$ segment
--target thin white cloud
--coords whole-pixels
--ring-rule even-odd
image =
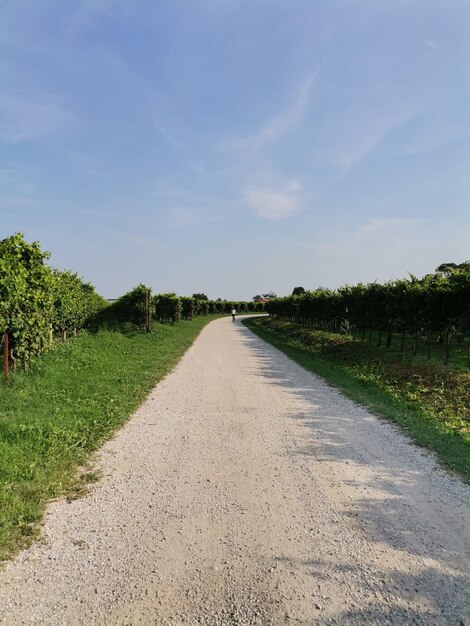
[[[375,218],[358,228],[358,234],[367,238],[372,239],[380,235],[381,237],[384,233],[388,233],[392,232],[396,234],[396,230],[405,231],[411,230],[418,225],[423,224],[425,220],[409,218]]]
[[[178,188],[172,185],[170,181],[164,179],[160,179],[155,182],[151,187],[151,188],[142,192],[144,196],[149,197],[154,199],[158,199],[181,198],[189,195],[191,193],[186,189]]]
[[[432,120],[421,133],[407,139],[401,149],[397,150],[396,154],[401,155],[423,154],[470,138],[470,127],[465,127],[462,125],[454,125],[437,120]]]
[[[439,51],[440,50],[440,46],[435,42],[431,40],[428,40],[423,38],[422,41],[422,43],[431,49],[435,51]]]
[[[66,109],[60,98],[50,94],[41,94],[33,97],[10,95],[0,96],[0,114],[2,118],[2,127],[0,131],[0,140],[9,143],[20,143],[59,134],[76,123],[76,117]]]
[[[252,187],[246,188],[243,194],[244,201],[261,217],[265,219],[275,221],[284,219],[289,217],[300,210],[300,197],[299,199],[300,184],[294,180],[290,180],[281,190]]]
[[[339,122],[327,135],[320,159],[325,160],[338,169],[340,173],[345,174],[362,161],[381,144],[390,133],[400,128],[414,117],[418,113],[418,108],[411,104],[406,104],[399,105],[395,102],[362,108],[359,112],[353,111],[344,119]]]
[[[288,110],[270,120],[257,132],[251,135],[232,140],[225,145],[225,148],[231,151],[241,151],[251,153],[257,153],[261,151],[269,144],[279,139],[298,125],[302,119],[305,110],[307,106],[314,81],[314,76],[312,75],[302,82]]]
[[[155,128],[158,133],[174,148],[180,151],[185,149],[183,143],[176,139],[168,126],[158,117],[154,117],[153,122]]]
[[[162,223],[163,226],[170,229],[175,228],[175,229],[225,221],[228,217],[224,214],[210,210],[204,209],[198,206],[172,206],[166,213]]]

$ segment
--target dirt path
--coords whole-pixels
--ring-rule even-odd
[[[210,323],[170,377],[158,385],[130,423],[102,450],[98,463],[104,476],[86,499],[55,503],[48,508],[42,540],[21,555],[0,574],[0,621],[4,624],[90,625],[99,624],[251,624],[464,624],[469,611],[469,488],[439,470],[429,456],[406,442],[391,425],[379,421],[228,318]]]

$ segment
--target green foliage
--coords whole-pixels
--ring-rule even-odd
[[[49,253],[42,251],[38,242],[28,243],[20,233],[0,241],[0,335],[8,329],[9,341],[9,359],[15,365],[27,366],[32,358],[51,345],[54,333],[62,338],[83,328],[93,330],[106,329],[135,331],[146,327],[150,289],[142,283],[110,304],[96,293],[92,285],[83,282],[76,273],[51,269],[46,263]],[[151,299],[150,314],[154,320],[178,322],[180,318],[191,319],[195,316],[227,312],[234,306],[241,312],[255,309],[253,303],[239,302],[209,301],[205,293],[199,293],[190,298],[180,298],[174,294],[161,294]]]
[[[53,277],[52,286],[54,302],[54,310],[53,323],[55,328],[65,333],[74,331],[85,326],[86,322],[96,314],[107,306],[107,302],[95,292],[93,286],[82,281],[77,275],[67,271],[61,272],[57,270],[52,270]]]
[[[208,315],[209,311],[209,302],[208,300],[200,299],[196,299],[196,309],[197,315]]]
[[[153,298],[154,310],[154,319],[163,322],[165,321],[178,322],[181,316],[182,308],[182,303],[180,298],[173,293],[167,294],[158,294]]]
[[[38,242],[28,244],[20,233],[0,241],[0,321],[3,331],[8,330],[12,357],[26,364],[30,358],[38,354],[47,343],[50,325],[53,319],[52,286],[52,274],[45,262],[49,255],[41,250]]]
[[[366,285],[345,286],[335,291],[322,288],[296,295],[268,300],[265,309],[275,318],[293,321],[310,328],[332,332],[354,332],[355,336],[364,340],[367,332],[370,342],[374,331],[386,332],[387,336],[386,347],[390,348],[392,333],[399,333],[413,337],[413,351],[416,352],[418,341],[432,342],[443,338],[448,342],[449,336],[453,335],[461,339],[470,339],[470,265],[466,263],[456,266],[447,263],[438,268],[438,272],[428,275],[421,279],[412,276],[408,279],[394,281],[383,284],[373,283]]]
[[[181,315],[183,319],[192,319],[195,314],[195,299],[192,297],[181,297],[181,304],[182,308]]]
[[[32,357],[36,356],[49,345],[52,330],[73,331],[80,329],[86,324],[90,316],[105,305],[105,301],[97,295],[92,286],[84,283],[77,275],[52,269],[45,264],[50,254],[42,251],[38,242],[30,243],[26,242],[22,234],[14,234],[0,242],[0,322],[1,332],[7,330],[9,335],[10,357],[14,364],[18,363],[26,366]]]
[[[150,289],[146,286],[141,284],[136,287],[119,298],[97,314],[94,319],[92,325],[95,330],[100,328],[120,330],[126,325],[134,326],[140,329],[144,329],[146,325],[147,315],[147,299]]]
[[[447,277],[451,275],[456,271],[470,269],[470,261],[466,261],[460,264],[456,264],[451,262],[442,264],[436,269],[436,273],[441,273]]]
[[[215,301],[209,301],[209,311],[210,313],[219,314],[224,312],[225,308],[225,302],[220,299],[219,299]]]

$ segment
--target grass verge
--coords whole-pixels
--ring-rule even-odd
[[[29,543],[36,534],[47,501],[62,496],[75,497],[84,491],[85,484],[97,480],[92,472],[77,472],[78,467],[85,465],[88,458],[117,428],[124,423],[144,399],[153,386],[173,368],[204,326],[217,316],[206,316],[172,325],[155,324],[153,333],[126,333],[103,331],[96,334],[85,333],[56,346],[38,360],[29,372],[18,372],[5,384],[0,383],[0,560],[4,560]]]
[[[459,367],[454,369],[433,363],[425,365],[402,359],[400,355],[391,356],[382,348],[352,340],[350,337],[308,330],[297,325],[268,318],[252,318],[242,321],[254,333],[283,352],[306,369],[318,374],[352,399],[367,407],[376,414],[398,423],[416,444],[433,451],[441,463],[460,475],[466,482],[470,482],[470,374]]]

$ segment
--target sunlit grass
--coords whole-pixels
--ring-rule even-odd
[[[93,473],[85,472],[80,478],[77,470],[117,427],[123,424],[144,399],[153,386],[173,368],[206,323],[218,316],[208,316],[172,325],[156,324],[151,334],[139,333],[100,332],[96,334],[84,334],[57,346],[40,358],[29,372],[18,372],[11,377],[7,385],[0,384],[0,559],[4,559],[26,544],[36,532],[47,501],[65,494],[72,496],[82,493],[86,483],[97,479]]]

